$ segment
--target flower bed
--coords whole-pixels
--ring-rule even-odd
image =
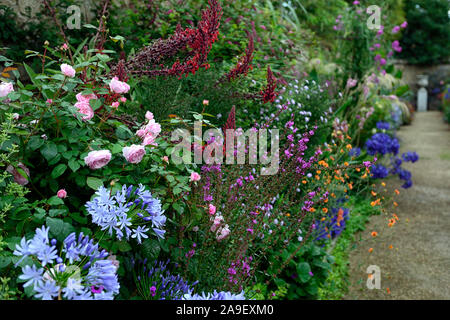
[[[356,197],[375,197],[366,206],[381,208],[387,201],[373,190],[374,181],[396,175],[405,180],[404,189],[412,185],[411,173],[401,168],[402,161],[417,162],[418,156],[410,151],[398,158],[399,143],[392,129],[409,114],[402,109],[396,96],[408,90],[394,80],[388,90],[382,79],[398,74],[388,60],[401,46],[381,32],[369,32],[360,25],[365,14],[357,1],[337,20],[336,33],[351,30],[359,36],[345,39],[344,50],[362,55],[357,57],[346,55],[334,62],[340,66],[331,74],[315,68],[301,74],[290,66],[272,71],[271,65],[261,65],[262,61],[283,60],[263,44],[254,28],[253,33],[240,36],[247,46],[238,58],[228,61],[225,53],[220,61],[209,59],[232,46],[220,38],[220,25],[230,9],[215,0],[209,0],[197,23],[185,28],[178,26],[171,35],[152,42],[127,56],[111,49],[123,50],[124,37],[108,34],[107,21],[102,17],[95,36],[87,42],[52,46],[44,44],[43,53],[35,52],[28,55],[41,63],[38,69],[23,62],[28,78],[3,79],[0,89],[0,166],[5,171],[0,177],[0,267],[2,271],[1,299],[139,299],[146,300],[313,299],[326,296],[330,279],[336,272],[330,243],[346,232],[348,224],[354,227],[355,216],[351,205]],[[240,138],[253,133],[272,145],[258,154]],[[244,162],[208,162],[207,158],[217,159],[222,153],[243,155]],[[0,60],[8,69],[14,62],[1,55]],[[393,29],[393,35],[407,27],[405,23]],[[271,52],[270,59],[260,59],[259,54]],[[199,140],[197,131],[208,130]],[[371,45],[362,49],[360,40]],[[228,148],[230,140],[238,143]]]

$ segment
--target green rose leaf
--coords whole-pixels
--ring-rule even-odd
[[[95,177],[88,177],[86,181],[87,185],[91,188],[95,190],[96,190],[101,186],[103,186],[103,180],[100,179]]]
[[[58,153],[57,147],[54,143],[50,141],[51,142],[46,143],[40,150],[41,153],[44,158],[48,161],[53,160],[51,159],[55,158]]]
[[[54,168],[51,174],[51,176],[54,180],[55,179],[59,177],[64,173],[67,168],[67,165],[63,164],[60,164]]]

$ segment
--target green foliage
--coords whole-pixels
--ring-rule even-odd
[[[368,222],[371,215],[376,215],[381,213],[380,209],[370,206],[366,199],[360,195],[354,195],[351,199],[348,205],[350,209],[350,217],[346,222],[346,228],[336,241],[329,244],[327,249],[334,258],[334,262],[332,266],[331,270],[326,279],[321,285],[318,291],[318,299],[323,300],[339,300],[343,298],[347,292],[349,284],[348,280],[349,276],[349,256],[356,247],[357,243],[357,236],[358,232],[364,231],[366,223]]]
[[[278,278],[273,280],[274,284],[279,287],[288,286],[286,298],[290,300],[307,299],[317,299],[319,288],[328,275],[331,270],[331,266],[334,260],[332,256],[327,253],[325,249],[311,242],[303,245],[298,250],[298,244],[291,243],[282,254],[280,259],[275,259],[271,260],[272,264],[268,270],[280,268],[282,262],[287,260],[289,256],[295,254],[294,258],[292,259]]]
[[[410,0],[405,3],[406,18],[408,22],[408,28],[404,31],[401,43],[403,50],[399,56],[405,58],[410,64],[428,65],[446,62],[450,55],[450,16],[449,18],[450,3],[446,0]]]

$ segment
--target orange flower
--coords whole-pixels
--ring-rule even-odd
[[[336,195],[333,193],[330,195],[334,198],[336,198]]]
[[[322,222],[326,220],[326,218],[324,217],[322,218],[321,219]]]
[[[317,211],[313,208],[310,208],[309,210],[310,212],[314,212]]]
[[[321,174],[321,171],[319,170],[316,171],[317,174]]]
[[[393,204],[396,208],[398,205],[398,203],[394,201]]]
[[[375,231],[374,231],[371,233],[372,237],[375,237],[379,234]]]
[[[320,176],[317,175],[315,176],[316,180],[320,180]]]
[[[387,293],[390,294],[391,292],[389,288],[386,288]]]
[[[387,183],[383,182],[380,184],[384,187],[387,185],[385,184]]]
[[[398,189],[396,189],[394,190],[397,195],[401,194],[400,193]]]
[[[345,167],[346,166],[349,166],[349,163],[348,162],[344,162]]]
[[[376,192],[372,191],[371,192],[372,196],[376,197],[375,196],[378,194]]]
[[[289,217],[290,217],[290,213],[287,213],[286,216]]]
[[[390,244],[389,249],[393,249],[393,245],[391,245]]]
[[[373,248],[369,248],[368,252],[369,250],[369,253],[371,253],[373,252]]]
[[[330,156],[330,158],[333,162],[335,160],[333,156]]]
[[[329,212],[328,211],[328,209],[326,208],[322,208],[322,211],[325,213]]]
[[[307,184],[307,181],[305,180],[302,181],[303,184]]]

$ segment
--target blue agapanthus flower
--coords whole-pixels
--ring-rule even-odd
[[[57,239],[49,240],[49,228],[43,227],[37,229],[33,238],[28,240],[24,237],[16,247],[14,255],[22,257],[16,265],[20,263],[26,257],[31,257],[34,262],[23,267],[19,279],[25,281],[23,287],[33,287],[33,295],[36,299],[49,300],[57,299],[76,300],[101,300],[105,299],[112,300],[119,291],[120,286],[116,272],[117,267],[112,260],[106,259],[109,254],[81,232],[78,237],[73,233],[66,237],[62,244],[61,249],[57,250]]]
[[[334,238],[338,236],[342,233],[346,226],[346,221],[349,217],[349,209],[345,208],[332,208],[330,214],[319,222],[316,226],[315,231],[315,241],[326,239],[330,239]]]
[[[135,190],[133,186],[127,187],[125,184],[120,191],[117,191],[115,195],[111,195],[109,190],[101,186],[95,194],[97,195],[93,200],[86,203],[87,212],[92,216],[92,222],[98,225],[104,230],[107,230],[110,235],[115,234],[118,240],[135,238],[140,245],[144,239],[148,238],[148,232],[151,228],[157,237],[164,239],[165,230],[163,228],[166,222],[166,218],[163,214],[160,200],[153,197],[150,191],[146,190],[141,183]]]
[[[407,162],[411,162],[413,163],[419,160],[419,155],[415,152],[408,151],[408,152],[402,154],[402,156],[403,160]]]
[[[181,300],[184,295],[192,291],[194,286],[199,282],[197,281],[191,284],[183,279],[180,275],[174,275],[167,268],[169,261],[161,262],[156,261],[151,264],[147,264],[147,258],[144,261],[132,262],[135,267],[134,270],[134,280],[140,296],[145,300]]]
[[[376,123],[376,127],[380,130],[389,130],[390,128],[390,124],[387,122],[380,121]]]
[[[375,179],[382,179],[386,178],[389,174],[389,169],[385,167],[382,165],[372,165],[370,169],[372,176]]]
[[[391,153],[397,156],[400,146],[397,138],[391,138],[388,134],[382,133],[375,133],[371,138],[367,140],[365,145],[367,150],[368,154],[373,156],[377,154],[385,155]]]
[[[243,291],[237,294],[236,294],[229,292],[223,292],[225,291],[217,292],[215,289],[213,293],[207,293],[203,292],[200,294],[192,294],[192,290],[184,295],[182,300],[246,300],[245,296],[245,292]]]

